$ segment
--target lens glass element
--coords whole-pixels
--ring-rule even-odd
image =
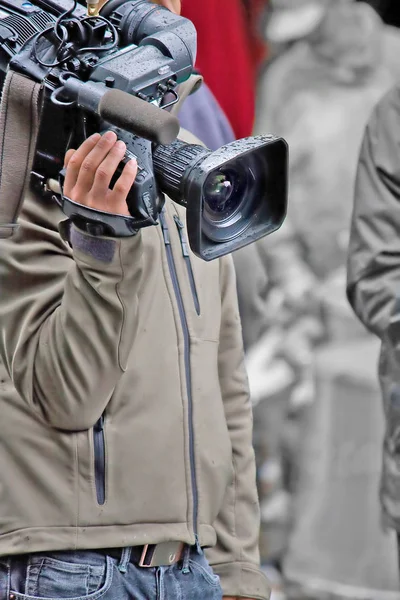
[[[210,221],[223,221],[232,217],[236,212],[243,202],[248,182],[248,176],[241,163],[238,161],[233,165],[226,166],[210,173],[205,183],[203,192],[204,206],[205,211]]]
[[[203,232],[212,240],[222,242],[240,235],[249,224],[251,219],[251,214],[254,209],[253,194],[255,183],[252,167],[249,161],[240,159],[231,162],[211,172],[205,182],[203,189]]]
[[[215,213],[215,216],[222,218],[229,216],[237,203],[235,199],[235,175],[234,173],[221,170],[213,173],[208,177],[204,190],[204,196],[205,202],[210,213]]]

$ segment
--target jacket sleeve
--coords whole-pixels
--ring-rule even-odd
[[[104,411],[116,384],[124,370],[135,333],[135,323],[138,304],[136,292],[141,274],[141,235],[126,239],[96,238],[71,227],[71,246],[61,238],[57,224],[65,218],[55,203],[29,194],[25,200],[18,231],[9,240],[0,240],[0,351],[2,360],[17,390],[31,410],[36,411],[50,426],[64,430],[83,430],[92,427]]]
[[[261,570],[258,544],[260,528],[259,506],[256,487],[255,460],[252,442],[252,411],[245,368],[241,328],[237,300],[235,275],[232,257],[221,258],[221,275],[222,319],[220,336],[218,369],[226,419],[231,440],[234,475],[232,484],[227,490],[223,507],[214,525],[217,533],[217,545],[207,551],[207,556],[215,572],[220,576],[222,588],[225,595],[264,600],[269,598],[270,592],[267,580]]]
[[[377,106],[367,127],[361,151],[358,169],[348,257],[348,277],[347,288],[348,298],[355,312],[368,329],[390,344],[391,339],[397,345],[396,341],[399,337],[400,311],[400,88],[397,86],[390,91]]]

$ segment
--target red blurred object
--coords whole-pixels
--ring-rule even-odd
[[[264,33],[261,28],[263,21],[263,16],[266,10],[268,4],[268,0],[244,0],[246,7],[249,23],[249,35],[253,60],[257,76],[257,70],[266,59],[268,55],[267,46],[264,37]]]
[[[265,0],[247,0],[247,6],[240,0],[185,0],[182,4],[182,14],[194,22],[198,32],[198,52],[196,65],[214,94],[229,120],[238,139],[252,134],[255,109],[255,88],[258,65],[264,56],[264,50],[260,40],[255,35],[257,20],[261,10],[265,5]]]

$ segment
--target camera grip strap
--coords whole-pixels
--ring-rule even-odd
[[[29,180],[30,173],[34,156],[39,124],[39,99],[41,84],[11,70],[8,70],[3,89],[0,107],[0,238],[7,238],[12,236],[17,226],[17,222]]]

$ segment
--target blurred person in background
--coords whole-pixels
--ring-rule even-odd
[[[345,265],[356,162],[364,128],[372,107],[400,76],[400,64],[397,57],[400,50],[400,34],[396,29],[384,26],[376,13],[365,3],[348,0],[272,0],[273,10],[267,28],[267,35],[271,43],[299,38],[295,44],[266,70],[259,83],[257,116],[255,133],[275,132],[288,140],[291,152],[290,183],[290,223],[301,244],[302,255],[316,277],[322,280]],[[316,222],[324,227],[316,227]]]
[[[363,593],[375,599],[398,588],[393,573],[393,545],[381,531],[377,522],[372,494],[376,473],[370,464],[358,477],[357,493],[371,511],[350,510],[350,503],[339,494],[347,481],[346,460],[342,463],[340,482],[327,478],[329,464],[319,465],[350,445],[356,453],[360,444],[370,448],[380,448],[379,427],[371,432],[367,426],[376,393],[373,377],[375,346],[351,314],[345,298],[345,265],[357,159],[364,129],[372,108],[400,76],[400,32],[384,25],[376,12],[366,3],[347,0],[271,0],[266,32],[272,55],[275,47],[286,48],[263,72],[259,82],[255,134],[271,132],[287,139],[290,148],[289,211],[287,222],[271,241],[266,238],[255,245],[264,265],[267,288],[263,298],[267,321],[265,333],[248,354],[248,368],[253,397],[260,403],[255,408],[255,430],[259,440],[266,439],[263,464],[259,464],[262,514],[270,532],[280,522],[293,527],[284,567],[285,574],[302,598],[330,592],[344,598]],[[363,376],[367,385],[364,421],[358,420],[358,430],[342,429],[341,436],[335,438],[336,450],[316,446],[312,435],[326,427],[333,427],[335,404],[329,404],[338,393],[339,380],[350,382],[340,392],[340,399],[345,399],[343,418],[350,423],[354,417],[352,399],[357,395]],[[265,557],[279,562],[285,555],[285,538],[273,550],[267,536]],[[371,568],[379,553],[388,558],[385,574]],[[314,428],[303,428],[298,417],[308,405],[311,411],[304,411]],[[294,515],[288,498],[297,484],[299,490]],[[368,520],[372,549],[361,543]],[[341,552],[348,540],[353,535],[352,553]],[[339,518],[336,530],[327,526],[335,516]],[[271,385],[271,365],[276,376],[277,388]],[[324,472],[323,480],[313,481],[312,474]],[[321,443],[329,444],[333,437],[328,431]],[[334,507],[327,504],[329,497],[339,499]],[[303,493],[305,480],[311,488]],[[311,503],[309,494],[312,490],[315,496]],[[298,461],[303,455],[307,464]]]
[[[379,375],[386,419],[386,432],[383,450],[383,467],[380,493],[384,522],[396,530],[400,542],[400,501],[399,436],[400,426],[399,309],[400,261],[400,209],[399,205],[400,183],[400,154],[399,150],[400,130],[399,118],[400,108],[400,84],[398,83],[378,104],[368,124],[360,156],[348,258],[348,298],[355,312],[368,329],[381,340],[381,349],[379,368]]]

